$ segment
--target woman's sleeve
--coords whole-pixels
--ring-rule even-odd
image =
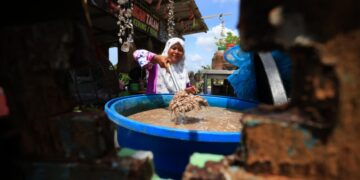
[[[138,50],[136,50],[133,54],[134,59],[138,62],[141,67],[150,68],[152,67],[152,63],[151,62],[155,56],[156,54],[146,50],[142,49]]]
[[[157,92],[156,88],[157,82],[158,66],[154,66],[154,65],[152,62],[156,54],[146,50],[142,49],[138,50],[136,50],[133,54],[134,59],[138,62],[140,66],[147,69],[149,74],[148,73],[147,86],[147,94],[154,94]]]

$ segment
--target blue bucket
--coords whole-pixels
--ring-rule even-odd
[[[128,115],[156,108],[162,108],[167,107],[173,96],[169,94],[155,94],[153,95],[138,95],[122,97],[113,99],[106,103],[105,107],[105,111],[109,119],[117,124],[118,134],[118,142],[121,147],[126,147],[139,150],[147,150],[152,151],[154,158],[155,171],[160,177],[165,178],[180,179],[185,168],[189,161],[190,155],[195,152],[210,153],[227,155],[233,153],[236,149],[240,142],[240,132],[223,132],[201,131],[180,129],[157,126],[140,122],[127,118]],[[217,96],[211,96],[205,95],[204,98],[208,101],[210,106],[219,107],[236,110],[242,110],[255,107],[256,103],[251,102],[229,97]]]

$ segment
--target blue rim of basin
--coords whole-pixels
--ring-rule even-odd
[[[143,133],[155,136],[159,136],[165,138],[170,138],[190,141],[213,142],[240,142],[240,132],[224,132],[212,131],[190,130],[162,126],[158,126],[146,123],[139,122],[128,118],[122,115],[116,111],[116,107],[117,103],[121,103],[122,100],[139,97],[158,96],[173,96],[173,94],[151,94],[149,95],[144,94],[140,95],[134,95],[116,98],[109,101],[105,104],[105,112],[110,120],[116,124],[134,131]],[[249,101],[231,97],[224,96],[202,95],[205,99],[212,98],[222,98],[229,99],[237,101],[241,101],[249,107],[243,108],[246,109],[256,107],[257,103]],[[196,140],[194,140],[194,136],[196,136]]]

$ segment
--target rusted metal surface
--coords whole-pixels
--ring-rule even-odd
[[[277,119],[266,119],[260,116],[250,116],[248,124],[247,122],[243,132],[245,136],[244,146],[246,155],[245,159],[245,168],[250,172],[261,174],[272,174],[300,178],[310,178],[335,177],[338,172],[333,170],[336,166],[335,160],[332,151],[328,152],[324,150],[324,143],[320,139],[313,135],[311,131],[305,127],[300,126],[298,123],[276,122],[272,122]],[[324,163],[326,158],[327,163]],[[253,120],[255,119],[262,119],[260,120]]]
[[[247,152],[246,163],[249,171],[255,171],[261,174],[275,174],[286,175],[291,177],[341,179],[359,179],[360,173],[355,170],[360,168],[359,153],[360,144],[355,141],[360,135],[359,130],[360,126],[356,119],[360,114],[359,104],[360,95],[354,87],[359,86],[360,59],[360,55],[357,49],[360,47],[360,30],[355,30],[347,33],[340,33],[327,41],[326,43],[314,42],[306,46],[302,45],[293,46],[289,49],[294,63],[294,70],[292,102],[283,108],[273,107],[266,110],[260,108],[252,112],[258,115],[250,115],[246,118],[249,123],[245,127],[244,134]],[[296,122],[296,126],[302,126],[303,128],[284,127],[282,123]],[[260,120],[260,126],[254,127],[250,125],[254,119]],[[308,147],[306,142],[314,141],[314,147]],[[298,158],[290,152],[298,152]],[[264,119],[271,123],[263,123]]]
[[[302,178],[297,178],[278,175],[265,174],[258,174],[247,171],[243,166],[244,162],[238,157],[241,156],[240,151],[238,151],[233,155],[228,156],[219,162],[215,162],[209,161],[205,163],[204,168],[200,168],[194,165],[188,165],[184,174],[183,177],[184,180],[219,180],[223,179],[244,180],[299,180]]]
[[[294,64],[293,84],[290,104],[280,107],[259,108],[253,111],[244,119],[246,123],[244,131],[245,166],[248,171],[260,174],[273,174],[304,178],[327,179],[359,179],[360,173],[354,169],[360,169],[359,152],[360,144],[355,141],[360,135],[356,129],[360,128],[359,124],[356,119],[360,114],[359,104],[360,95],[354,87],[359,85],[360,55],[358,49],[360,45],[360,39],[359,22],[353,20],[358,18],[357,12],[360,6],[350,7],[351,2],[354,6],[359,2],[351,1],[340,2],[330,1],[323,1],[325,7],[320,10],[316,4],[321,2],[299,1],[289,2],[284,4],[276,1],[269,2],[263,7],[269,12],[279,5],[284,9],[280,17],[284,21],[282,26],[274,27],[268,21],[268,15],[259,18],[263,20],[262,26],[269,26],[271,30],[251,32],[251,28],[260,27],[255,24],[250,23],[251,18],[247,12],[256,12],[259,8],[251,5],[255,2],[242,1],[242,9],[248,9],[241,12],[243,16],[240,20],[240,29],[244,38],[242,43],[243,47],[253,50],[271,48],[277,48],[274,44],[279,43],[289,51]],[[298,29],[305,28],[306,32],[294,34],[292,38],[281,37],[278,33],[292,24],[285,24],[295,16],[302,19],[302,24]],[[323,23],[331,21],[331,27],[326,29]],[[339,11],[339,17],[334,18],[331,14]],[[268,40],[267,47],[260,43]]]
[[[277,0],[241,0],[238,28],[240,32],[240,43],[243,50],[265,50],[277,48],[285,46],[287,48],[296,43],[303,43],[309,39],[315,40],[321,43],[324,43],[335,36],[339,33],[345,33],[360,28],[360,23],[355,20],[360,18],[359,10],[360,8],[360,2],[356,0],[345,0],[340,2],[335,0],[317,0],[319,1],[303,0],[283,1]]]
[[[242,0],[241,5],[239,26],[241,39],[241,47],[246,50],[257,51],[281,48],[290,53],[293,64],[293,84],[290,104],[281,106],[262,106],[249,112],[242,120],[245,124],[243,135],[243,151],[239,157],[244,163],[231,168],[236,175],[233,179],[247,179],[246,173],[252,173],[259,177],[281,176],[290,179],[360,179],[360,155],[359,151],[360,125],[358,118],[360,114],[360,93],[356,87],[360,87],[360,50],[360,27],[359,14],[360,8],[359,1],[353,0],[346,0],[342,2],[333,0],[307,1],[285,1]],[[225,163],[220,168],[230,169]]]

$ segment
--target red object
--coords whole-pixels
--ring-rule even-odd
[[[9,110],[7,105],[6,98],[5,94],[2,87],[0,87],[0,117],[3,116],[7,115],[9,114]]]
[[[226,49],[230,49],[232,47],[236,45],[234,44],[227,44],[226,47]]]
[[[109,8],[110,12],[113,12],[114,13],[119,11],[118,4],[114,2],[110,1],[109,2]]]

